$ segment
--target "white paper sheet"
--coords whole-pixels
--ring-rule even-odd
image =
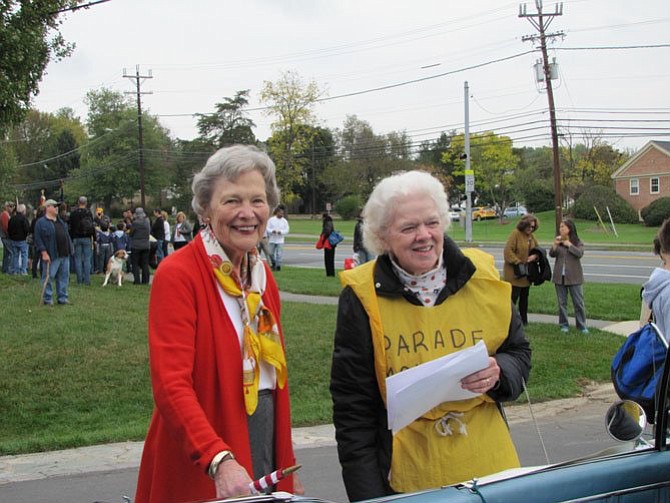
[[[386,378],[388,426],[394,434],[436,406],[444,402],[467,399],[478,395],[462,388],[460,383],[461,379],[488,366],[488,354],[484,341],[480,341],[474,346],[442,357]]]

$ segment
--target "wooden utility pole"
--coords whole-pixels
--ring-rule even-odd
[[[123,77],[135,80],[136,82],[136,92],[125,92],[125,94],[136,94],[137,98],[138,122],[138,150],[140,185],[141,205],[146,211],[145,186],[145,172],[144,167],[143,144],[142,112],[141,103],[141,94],[152,94],[152,92],[140,92],[141,80],[139,79],[149,79],[153,78],[151,70],[149,70],[148,75],[140,75],[139,69],[139,65],[136,65],[136,75],[127,75],[125,68],[123,72]]]
[[[558,32],[547,34],[546,30],[556,16],[562,16],[563,4],[556,4],[554,12],[549,14],[543,12],[542,0],[535,0],[536,13],[527,13],[526,4],[521,4],[519,10],[519,17],[527,19],[538,31],[538,35],[523,36],[522,40],[535,42],[539,40],[542,54],[544,79],[546,87],[549,107],[553,156],[553,171],[555,198],[555,219],[556,233],[558,236],[560,224],[562,220],[562,205],[561,174],[556,116],[551,77],[551,67],[548,59],[546,43],[547,38],[564,37],[564,32]]]

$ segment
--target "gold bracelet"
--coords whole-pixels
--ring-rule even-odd
[[[215,455],[210,464],[208,470],[208,475],[211,479],[215,479],[216,473],[220,464],[225,461],[235,459],[233,453],[229,450],[221,451]]]

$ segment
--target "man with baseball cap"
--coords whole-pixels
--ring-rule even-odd
[[[46,282],[42,301],[46,305],[53,305],[53,294],[52,281],[55,280],[57,301],[59,305],[69,304],[68,295],[70,257],[73,253],[73,245],[68,232],[68,225],[58,216],[58,203],[52,199],[47,199],[45,203],[45,214],[36,222],[34,234],[34,243],[43,263],[42,272],[42,283]]]

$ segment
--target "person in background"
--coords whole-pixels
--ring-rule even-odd
[[[323,242],[324,258],[324,264],[327,277],[335,277],[335,268],[334,263],[336,246],[331,246],[327,239],[334,230],[334,226],[332,218],[328,212],[324,212],[322,216],[322,222],[321,241]]]
[[[0,237],[3,247],[2,272],[8,274],[10,273],[12,267],[13,257],[13,250],[11,241],[8,236],[8,229],[9,221],[15,210],[15,206],[14,203],[7,201],[4,205],[3,211],[0,215]]]
[[[36,249],[40,254],[43,265],[42,270],[42,283],[46,283],[42,299],[43,305],[53,306],[53,293],[52,282],[55,281],[57,302],[60,305],[70,304],[68,294],[70,257],[74,252],[73,244],[69,235],[67,225],[59,216],[58,203],[52,199],[45,201],[45,214],[36,223],[34,236]]]
[[[132,250],[132,238],[130,235],[130,231],[132,227],[133,220],[133,216],[134,212],[130,209],[126,209],[123,213],[123,221],[125,225],[124,230],[128,238],[128,251]],[[134,274],[132,257],[131,260],[127,260],[126,264],[128,269],[128,272]]]
[[[171,231],[170,226],[168,219],[168,214],[165,210],[161,210],[161,215],[163,219],[164,225],[164,235],[165,237],[163,243],[163,257],[167,257],[169,253],[168,246],[170,242]]]
[[[521,265],[525,265],[533,261],[537,261],[539,257],[535,254],[530,254],[530,251],[538,246],[538,242],[533,234],[539,226],[539,221],[533,214],[527,214],[521,218],[512,232],[509,237],[504,248],[504,259],[503,274],[504,280],[512,284],[512,303],[517,304],[524,325],[528,324],[528,300],[530,287],[530,283],[526,275],[518,275],[515,271],[515,266]]]
[[[113,252],[120,250],[130,251],[130,240],[128,235],[126,232],[126,226],[124,221],[118,221],[116,227],[116,228],[112,235]]]
[[[155,247],[156,245],[156,268],[164,257],[163,248],[163,243],[166,239],[164,222],[161,210],[157,208],[153,210],[154,220],[152,224],[151,223],[150,233],[156,240]]]
[[[137,487],[135,503],[189,502],[250,495],[249,483],[277,469],[294,465],[287,372],[280,318],[280,302],[278,288],[268,267],[258,259],[256,247],[279,196],[273,161],[256,147],[239,145],[218,150],[193,179],[193,209],[206,225],[189,246],[167,258],[156,272],[149,301],[149,343],[151,376],[155,406],[144,447]],[[302,486],[294,474],[279,482],[276,489],[303,494]]]
[[[670,292],[670,219],[666,219],[659,229],[654,242],[655,253],[662,259],[662,265],[653,270],[648,281],[643,286],[642,298],[644,303],[650,308],[653,314],[653,318],[659,330],[666,340],[670,341]]]
[[[151,227],[149,221],[142,207],[135,208],[133,223],[130,229],[129,234],[131,245],[131,252],[132,270],[135,285],[144,284],[149,284],[149,269],[150,237]]]
[[[269,219],[266,232],[270,253],[272,270],[280,271],[282,262],[283,252],[285,237],[289,232],[289,224],[284,215],[284,207],[281,205],[275,209],[273,216]]]
[[[510,284],[501,281],[492,256],[475,249],[462,251],[445,233],[450,223],[446,192],[441,182],[426,172],[411,171],[385,178],[375,187],[364,208],[364,243],[377,259],[339,274],[343,287],[339,300],[330,385],[339,459],[348,496],[351,501],[382,497],[399,492],[411,492],[463,481],[519,466],[519,462],[500,403],[517,399],[529,374],[531,350],[525,337],[522,322],[510,299]],[[441,403],[392,435],[387,423],[386,396],[386,377],[474,345],[483,340],[488,354],[484,368],[463,378],[459,387],[472,393],[471,398]]]
[[[173,247],[175,251],[187,245],[192,239],[193,235],[193,231],[191,226],[187,220],[184,212],[181,211],[176,214],[176,223],[174,227],[174,234],[172,238]]]
[[[104,273],[106,269],[107,264],[113,253],[113,241],[114,237],[112,233],[110,232],[108,223],[106,219],[100,220],[100,227],[96,233],[96,238],[98,259],[97,260],[98,268],[97,273]]]
[[[555,258],[552,280],[555,286],[559,310],[559,323],[561,331],[567,333],[569,329],[569,324],[567,308],[567,298],[569,293],[573,304],[576,322],[576,329],[585,334],[589,333],[586,323],[586,316],[582,286],[583,280],[583,273],[581,263],[584,247],[578,236],[574,222],[565,218],[559,225],[559,234],[555,239],[549,252],[550,256]]]
[[[90,285],[90,276],[93,260],[93,251],[96,232],[93,216],[87,206],[87,198],[81,195],[78,200],[78,207],[71,211],[69,219],[69,230],[74,246],[74,264],[78,284]]]
[[[357,221],[354,229],[353,250],[357,257],[358,264],[361,265],[373,259],[374,257],[365,247],[363,240],[363,227],[364,223],[362,215],[362,210],[360,210],[357,216]]]
[[[28,247],[27,238],[30,232],[30,225],[26,216],[26,208],[25,204],[18,204],[14,215],[10,218],[8,226],[8,236],[11,242],[12,248],[12,264],[10,273],[13,274],[27,275],[28,255]]]
[[[35,227],[38,220],[44,215],[45,211],[44,204],[35,210],[35,215],[31,223],[31,229],[30,234],[32,234],[32,238],[33,242],[31,246],[32,250],[32,262],[31,266],[32,278],[35,279],[41,276],[41,269],[42,265],[41,258],[41,253],[39,252],[35,243]]]

